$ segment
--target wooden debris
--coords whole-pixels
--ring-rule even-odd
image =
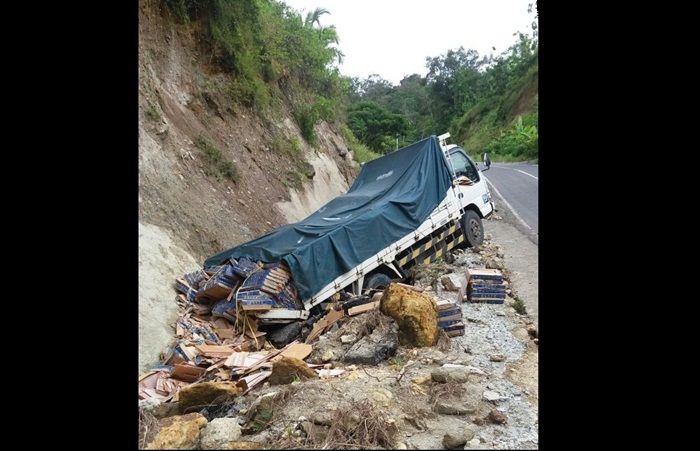
[[[396,282],[394,282],[395,284],[403,287],[409,289],[419,292],[422,292],[426,289],[422,288],[416,287],[412,285]]]
[[[170,377],[176,379],[187,382],[194,382],[208,371],[204,368],[187,364],[175,364],[174,369]]]
[[[369,311],[374,310],[380,307],[380,301],[376,301],[366,304],[364,304],[348,309],[348,316],[352,316]]]
[[[331,310],[322,318],[315,323],[312,330],[306,338],[305,343],[309,343],[320,335],[328,328],[337,321],[345,316],[345,312],[341,309],[342,310]]]
[[[297,358],[301,360],[305,359],[312,351],[312,346],[307,344],[297,343],[280,353],[277,357],[283,357],[281,356],[292,357]]]
[[[248,388],[241,394],[245,394],[253,388],[261,383],[266,379],[269,378],[273,371],[262,371],[242,378],[240,379],[245,381]]]
[[[205,344],[203,345],[196,345],[196,348],[204,355],[210,357],[227,357],[231,355],[235,351],[232,347],[225,345],[209,345]]]

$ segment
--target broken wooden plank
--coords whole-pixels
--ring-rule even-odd
[[[217,361],[217,362],[210,366],[204,371],[208,372],[213,371],[213,370],[218,368],[224,365],[227,359],[225,358],[221,358],[221,359]]]
[[[199,367],[187,364],[175,364],[174,369],[171,375],[172,378],[186,382],[194,382],[202,376],[206,371],[206,369]]]
[[[296,343],[281,353],[276,357],[280,358],[283,356],[288,357],[292,357],[297,358],[301,360],[305,359],[312,351],[312,346],[308,344]]]
[[[257,364],[266,359],[268,352],[259,352],[255,353],[245,352],[234,352],[225,361],[224,365],[231,368],[239,368],[244,369],[249,368]]]
[[[220,339],[223,340],[229,338],[234,338],[235,334],[235,329],[231,328],[215,328],[215,332]]]
[[[270,353],[257,364],[251,367],[244,371],[244,373],[249,374],[255,370],[259,368],[267,361],[290,348],[292,345],[300,343],[295,339],[282,349],[270,352]]]
[[[190,345],[180,344],[179,348],[186,357],[187,359],[191,361],[195,361],[195,360],[200,353],[196,348],[195,346]]]
[[[202,345],[196,345],[196,347],[203,355],[211,357],[227,357],[233,353],[234,351],[233,347],[226,345],[212,345],[204,344]]]
[[[241,394],[244,395],[253,388],[261,383],[271,375],[273,371],[261,371],[261,372],[249,375],[240,379],[245,381],[248,387],[247,390]]]
[[[393,282],[397,285],[419,292],[423,292],[424,290],[424,288],[419,288],[412,285],[402,283],[398,282]]]
[[[352,316],[369,311],[374,310],[380,307],[380,301],[379,301],[369,303],[357,306],[348,309],[348,316]]]

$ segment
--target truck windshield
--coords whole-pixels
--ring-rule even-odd
[[[460,148],[456,148],[450,152],[450,157],[454,168],[456,177],[465,176],[474,182],[480,181],[480,179],[478,171],[473,163]]]

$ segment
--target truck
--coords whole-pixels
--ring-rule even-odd
[[[405,280],[414,266],[435,261],[454,248],[480,245],[484,238],[483,219],[488,217],[496,210],[488,186],[480,168],[460,146],[446,143],[450,135],[446,133],[439,136],[434,135],[363,164],[360,172],[348,192],[333,199],[303,220],[293,224],[284,225],[256,239],[221,252],[208,258],[202,266],[212,274],[228,263],[257,262],[260,268],[282,267],[289,276],[288,283],[274,275],[274,269],[267,270],[271,278],[268,287],[275,287],[280,296],[272,296],[275,291],[245,290],[254,286],[252,279],[263,281],[263,276],[245,273],[245,281],[235,287],[236,301],[257,318],[263,324],[283,324],[308,318],[310,313],[319,309],[321,303],[342,292],[357,296],[372,289],[381,289],[392,281]],[[296,302],[280,302],[283,293],[285,299],[296,298]]]

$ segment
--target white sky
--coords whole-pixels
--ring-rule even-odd
[[[335,25],[339,36],[339,48],[346,55],[340,69],[344,75],[364,78],[375,72],[396,85],[405,76],[414,73],[426,75],[425,58],[437,56],[460,47],[476,49],[481,56],[492,53],[491,47],[496,47],[495,56],[517,41],[513,34],[518,31],[532,35],[531,25],[535,15],[535,0],[283,0],[287,5],[302,12],[302,16],[318,7],[327,9],[330,13],[322,16],[319,22],[324,26]],[[533,13],[527,14],[528,3],[533,3]]]

